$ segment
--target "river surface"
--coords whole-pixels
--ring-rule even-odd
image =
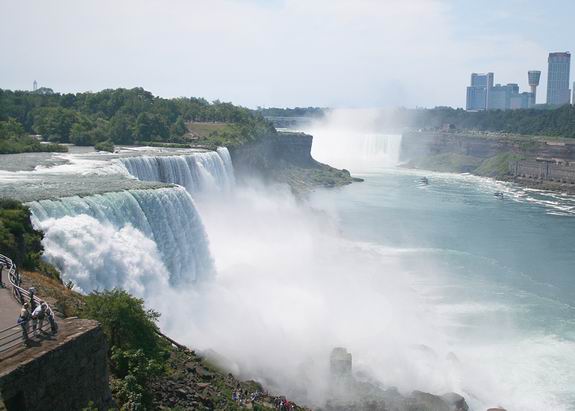
[[[434,323],[460,367],[456,378],[469,403],[477,409],[487,406],[501,405],[510,410],[575,410],[575,199],[565,195],[523,189],[514,185],[468,175],[414,171],[398,167],[398,154],[399,136],[353,135],[355,143],[364,142],[364,149],[357,149],[361,161],[352,161],[337,150],[329,150],[329,144],[349,145],[350,136],[337,138],[333,130],[311,129],[315,137],[315,157],[349,169],[365,181],[336,190],[314,193],[312,200],[319,208],[329,204],[343,236],[357,242],[363,242],[383,253],[399,254],[401,263],[396,271],[398,275],[408,278],[413,289],[424,301]],[[373,152],[374,141],[379,139],[379,152]],[[496,191],[504,192],[503,200],[493,196]],[[430,179],[427,186],[420,181],[423,175]],[[443,356],[438,350],[432,355]]]
[[[329,350],[341,344],[352,352],[355,372],[407,394],[414,389],[440,394],[450,391],[462,393],[474,411],[500,405],[510,411],[575,410],[575,198],[564,195],[540,192],[473,176],[407,170],[400,167],[400,136],[321,127],[309,130],[314,136],[313,157],[366,179],[343,188],[315,191],[305,202],[294,198],[287,187],[266,185],[256,181],[236,185],[227,150],[210,153],[127,148],[114,156],[81,151],[54,155],[4,157],[0,179],[0,193],[30,202],[36,225],[44,231],[45,258],[60,268],[65,280],[72,280],[81,292],[120,286],[141,297],[163,314],[160,325],[165,332],[197,349],[213,349],[230,360],[225,364],[243,377],[259,379],[268,387],[314,406],[326,399]],[[429,178],[428,186],[420,182],[423,175]],[[496,191],[504,192],[502,200],[493,195]]]

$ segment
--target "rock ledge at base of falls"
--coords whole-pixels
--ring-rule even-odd
[[[407,395],[403,395],[394,387],[385,387],[377,380],[362,372],[357,374],[352,371],[352,355],[343,347],[337,347],[332,350],[330,358],[329,398],[321,411],[366,411],[370,410],[393,411],[469,411],[469,407],[463,396],[452,392],[441,395],[437,395],[420,391],[413,391]]]

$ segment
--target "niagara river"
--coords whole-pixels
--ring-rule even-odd
[[[254,177],[237,182],[228,151],[202,152],[144,149],[122,149],[119,155],[99,155],[84,152],[60,155],[47,166],[30,170],[2,172],[3,189],[8,190],[17,180],[20,192],[31,209],[35,226],[44,231],[45,258],[82,292],[120,287],[146,299],[146,304],[162,313],[160,328],[169,335],[200,350],[216,353],[224,366],[238,376],[259,380],[268,388],[318,407],[329,397],[327,356],[334,346],[344,346],[353,354],[355,374],[362,378],[407,393],[416,390],[437,394],[460,392],[473,410],[502,405],[511,410],[575,410],[575,307],[574,247],[566,240],[575,228],[575,200],[568,196],[522,189],[516,186],[474,176],[406,170],[400,165],[401,136],[317,127],[308,131],[314,134],[313,157],[346,169],[366,181],[337,189],[320,189],[296,197],[287,185],[265,183]],[[47,196],[41,189],[51,183],[57,195]],[[493,192],[504,192],[502,200]]]

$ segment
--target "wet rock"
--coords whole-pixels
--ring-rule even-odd
[[[469,407],[466,402],[464,398],[460,395],[452,392],[453,393],[448,393],[441,396],[442,399],[450,406],[453,411],[468,411]]]
[[[411,411],[453,411],[451,407],[447,403],[447,402],[440,397],[435,395],[419,391],[414,391],[407,400],[408,408]]]

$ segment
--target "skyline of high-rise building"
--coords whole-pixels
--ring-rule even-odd
[[[489,90],[493,88],[494,80],[494,73],[491,72],[487,73],[471,73],[471,85],[467,87],[466,106],[466,110],[473,111],[486,110],[489,97]]]
[[[470,111],[529,108],[537,106],[537,88],[540,83],[542,71],[538,70],[529,70],[527,76],[530,92],[520,92],[517,83],[507,83],[506,85],[494,84],[494,72],[485,73],[471,73],[471,85],[467,87],[466,100],[466,110]],[[571,96],[570,81],[570,52],[550,52],[548,59],[547,88],[547,96],[546,105],[559,106],[571,103],[575,104],[575,81],[573,85],[573,97]]]
[[[496,110],[502,110],[526,108],[531,108],[534,104],[534,98],[533,93],[529,92],[520,93],[519,85],[516,83],[509,83],[505,85],[498,84],[494,84],[494,73],[491,72],[487,73],[471,73],[471,85],[467,87],[466,104],[466,110],[471,111]],[[535,82],[536,77],[529,79]]]
[[[547,85],[547,105],[559,106],[571,103],[570,78],[570,62],[571,56],[569,52],[554,52],[549,53],[548,62]]]
[[[537,95],[537,87],[539,86],[540,82],[541,75],[541,71],[537,70],[532,70],[528,71],[528,82],[531,90],[532,96],[532,105],[536,105]]]

